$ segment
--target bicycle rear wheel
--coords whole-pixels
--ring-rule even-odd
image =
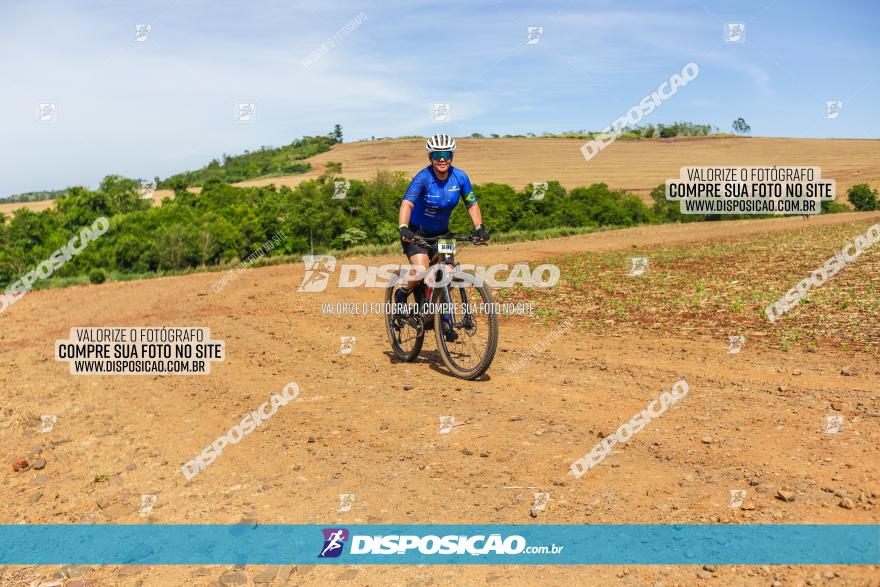
[[[468,380],[473,380],[484,374],[493,361],[497,348],[499,329],[497,314],[494,310],[491,289],[485,284],[478,286],[474,277],[464,273],[456,273],[448,287],[435,289],[432,297],[435,305],[434,326],[437,348],[446,367],[457,377]]]

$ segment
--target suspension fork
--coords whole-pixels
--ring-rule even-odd
[[[473,328],[474,324],[469,306],[468,299],[465,287],[459,287],[462,303],[462,327],[468,329]]]
[[[454,326],[454,316],[451,311],[453,309],[452,302],[450,291],[450,287],[448,283],[442,287],[441,293],[442,301],[441,303],[445,305],[445,308],[449,309],[450,311],[449,313],[442,313],[440,317],[447,322],[452,326]]]
[[[469,308],[468,298],[465,287],[453,287],[454,279],[451,279],[449,283],[444,286],[442,290],[443,300],[447,307],[454,311],[454,306],[452,300],[452,293],[453,289],[459,290],[461,299],[461,317],[460,326],[466,329],[471,329],[474,325],[472,314]],[[454,315],[448,319],[454,326]]]

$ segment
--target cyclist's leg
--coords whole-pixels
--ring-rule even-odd
[[[410,263],[410,272],[408,277],[410,278],[407,284],[407,288],[410,290],[414,289],[426,276],[429,264],[429,259],[427,253],[418,253],[409,257]]]
[[[432,246],[413,242],[403,242],[402,245],[404,253],[410,262],[410,271],[406,277],[407,281],[406,289],[412,291],[426,276],[431,256],[436,253],[436,245]],[[416,234],[420,234],[419,230]]]
[[[424,278],[428,263],[428,255],[430,251],[422,244],[410,242],[402,242],[402,248],[405,255],[409,261],[409,266],[406,274],[401,276],[402,284],[395,293],[395,303],[400,304],[405,304],[409,303],[409,298],[411,294]]]

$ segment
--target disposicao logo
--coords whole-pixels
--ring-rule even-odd
[[[326,528],[322,530],[324,537],[323,548],[317,558],[334,558],[338,557],[342,554],[345,543],[349,537],[349,530],[342,528]]]

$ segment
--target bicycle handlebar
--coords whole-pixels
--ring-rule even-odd
[[[444,239],[453,239],[455,240],[469,242],[476,245],[486,245],[487,243],[479,239],[474,235],[470,234],[466,235],[450,234],[431,237],[417,235],[417,238],[413,242],[427,244]]]

